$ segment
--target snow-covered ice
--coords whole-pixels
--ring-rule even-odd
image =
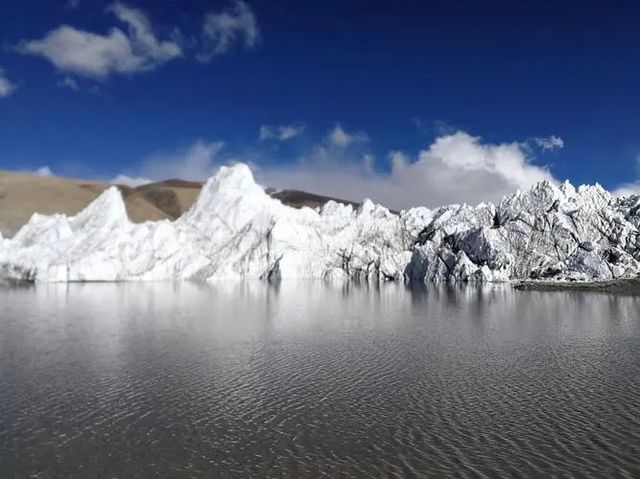
[[[254,180],[250,169],[242,163],[231,167],[223,167],[206,183],[193,207],[174,223],[167,220],[135,224],[129,221],[120,192],[112,186],[76,216],[34,214],[13,238],[0,238],[0,274],[11,279],[51,282],[83,281],[208,280],[231,278],[260,278],[273,281],[288,278],[311,278],[339,280],[477,281],[505,281],[515,279],[594,280],[636,276],[640,271],[640,196],[616,198],[598,185],[575,188],[567,182],[559,186],[543,181],[529,190],[506,197],[498,204],[450,205],[431,210],[420,206],[397,214],[366,199],[357,209],[331,201],[319,209],[294,209],[269,196]]]

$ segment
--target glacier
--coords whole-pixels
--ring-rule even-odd
[[[449,205],[433,209],[418,207],[395,213],[366,199],[358,208],[330,201],[318,209],[288,207],[270,196],[255,181],[248,165],[239,164],[221,169],[207,181],[194,205],[176,221],[165,220],[134,224],[128,218],[120,190],[111,186],[76,216],[34,214],[12,239],[0,237],[0,279],[34,282],[213,280],[256,278],[274,282],[295,277],[333,281],[361,280],[366,281],[404,280],[410,282],[453,281],[499,282],[517,280],[592,281],[634,277],[640,273],[640,196],[617,198],[598,185],[575,188],[568,182],[558,185],[544,180],[528,190],[505,197],[497,204]]]

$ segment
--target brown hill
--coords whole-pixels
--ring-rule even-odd
[[[29,174],[0,171],[0,231],[4,235],[9,236],[15,233],[31,216],[35,211],[44,214],[63,213],[69,215],[75,215],[85,207],[109,186],[107,183],[54,177],[45,177]],[[128,196],[125,200],[129,216],[133,221],[156,220],[167,218],[167,214],[140,195],[133,194]]]
[[[189,209],[196,199],[202,187],[202,183],[186,182],[175,180],[148,184],[133,188],[119,185],[126,203],[127,204],[135,199],[149,203],[159,210],[170,219],[176,219]]]
[[[62,213],[68,215],[75,215],[109,187],[109,183],[85,180],[55,177],[47,177],[31,174],[6,171],[0,171],[0,233],[5,236],[12,236],[31,216],[35,212],[46,214]],[[140,186],[135,188],[117,184],[122,193],[129,217],[134,222],[165,219],[173,220],[189,209],[196,199],[204,183],[173,179]],[[292,207],[320,207],[330,200],[355,205],[355,203],[296,190],[276,190],[269,188],[266,193]]]

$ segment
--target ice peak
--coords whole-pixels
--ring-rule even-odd
[[[549,180],[545,179],[538,182],[528,191],[545,194],[556,194],[559,190],[558,186]]]
[[[560,190],[562,191],[565,196],[575,196],[576,192],[575,188],[569,180],[565,180],[560,186]]]
[[[124,201],[120,191],[117,187],[111,186],[105,190],[91,203],[83,210],[71,219],[73,229],[89,227],[111,227],[128,221],[128,217]]]
[[[208,180],[202,189],[195,203],[180,220],[185,222],[210,235],[220,228],[230,229],[234,231],[238,229],[267,205],[273,203],[280,203],[268,196],[263,189],[255,181],[248,165],[241,163],[231,166],[223,166],[213,177]]]
[[[222,166],[215,175],[206,182],[201,191],[196,202],[188,213],[188,215],[205,210],[215,209],[221,202],[227,202],[232,201],[238,198],[249,196],[266,196],[263,189],[255,182],[253,175],[248,165],[241,163],[230,166]]]
[[[206,189],[224,190],[231,189],[243,191],[250,191],[260,187],[256,183],[249,166],[243,163],[239,163],[231,166],[222,166],[216,174],[209,180],[205,186]]]
[[[358,213],[361,214],[365,214],[370,213],[375,209],[375,205],[371,199],[367,198],[365,198],[363,202],[359,205],[358,209]]]

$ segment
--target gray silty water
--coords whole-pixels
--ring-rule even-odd
[[[200,285],[140,284],[56,285],[0,291],[0,477],[320,477],[541,477],[639,477],[640,469],[640,299],[587,293],[516,292],[507,287],[446,287],[411,290],[399,285],[334,287],[316,283],[283,282],[278,288],[258,283]]]

